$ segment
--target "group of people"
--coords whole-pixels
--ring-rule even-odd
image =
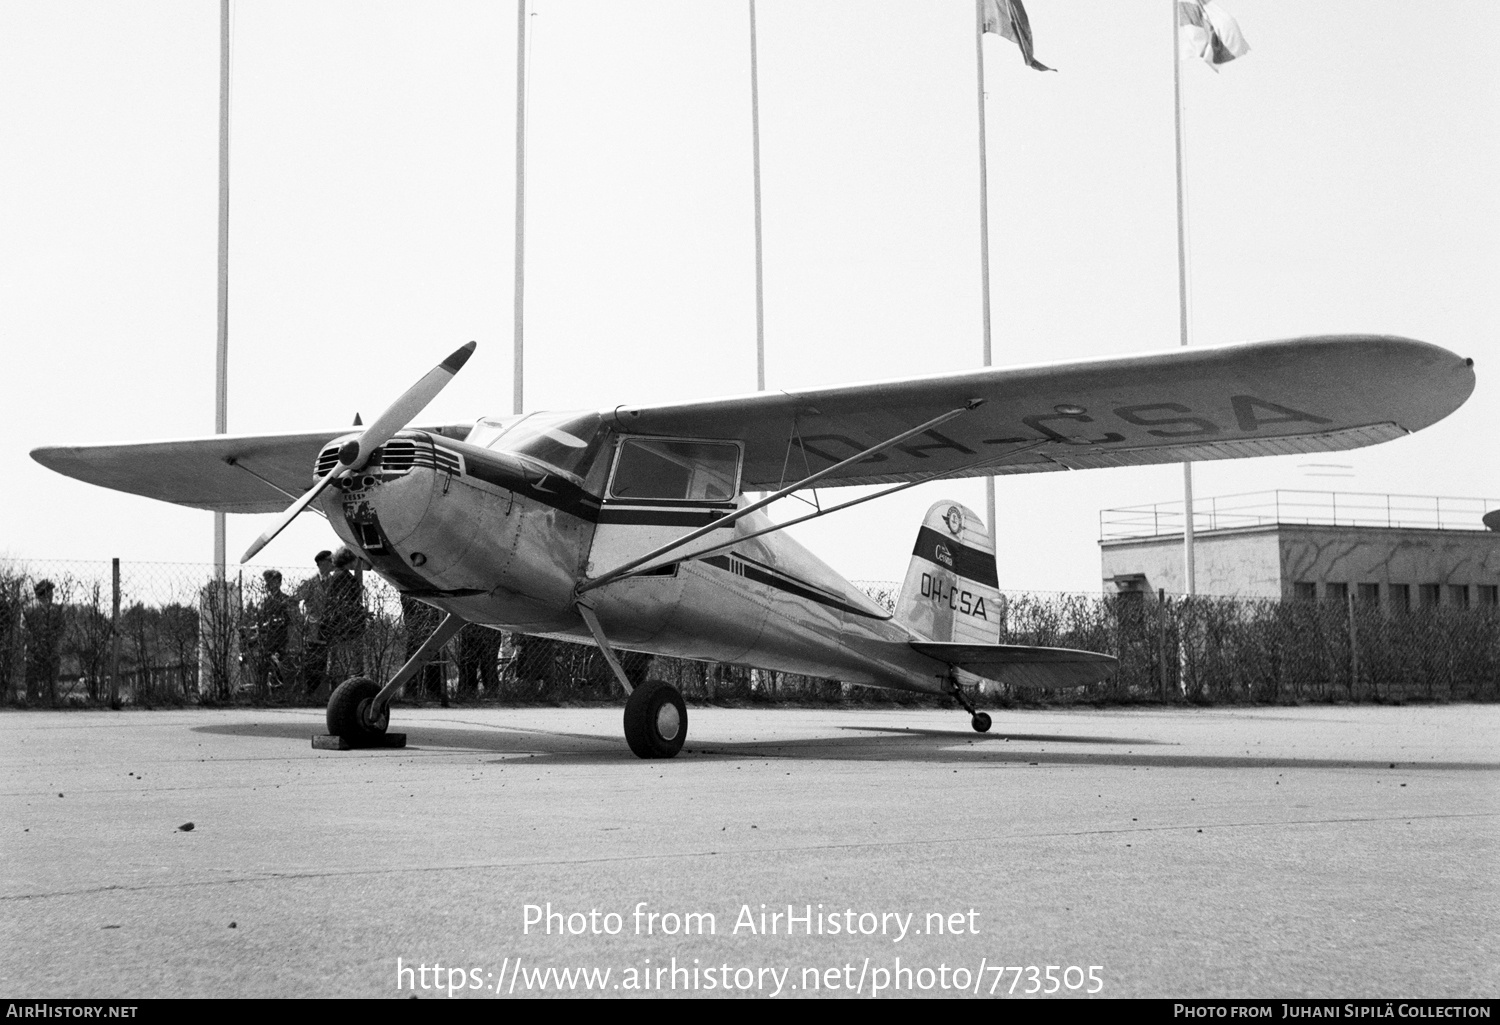
[[[252,608],[251,627],[244,638],[243,651],[261,693],[300,683],[309,697],[365,672],[363,638],[368,625],[358,556],[345,546],[336,552],[320,551],[314,558],[317,573],[288,594],[282,590],[283,575],[273,568],[264,572],[265,597]],[[476,696],[482,689],[494,693],[499,689],[498,658],[502,640],[499,632],[470,624],[461,631],[456,641],[458,670],[457,693],[461,698]],[[440,610],[403,594],[402,613],[406,636],[405,657],[409,659],[443,620]],[[445,662],[437,657],[427,664],[408,688],[409,695],[448,704]],[[291,651],[293,617],[303,616],[302,645],[296,656]]]
[[[241,637],[241,657],[261,695],[301,687],[309,697],[365,672],[363,641],[368,621],[358,555],[345,546],[335,551],[323,550],[313,558],[318,572],[289,593],[283,590],[283,573],[272,568],[263,572],[264,594],[250,609]],[[34,601],[22,602],[18,585],[0,587],[0,639],[19,644],[24,651],[19,660],[0,656],[0,694],[12,693],[11,670],[18,660],[24,673],[24,698],[28,704],[55,704],[65,628],[64,607],[55,601],[55,584],[45,579],[33,584]],[[498,632],[472,625],[461,631],[455,643],[458,672],[457,695],[462,698],[499,690],[497,659],[502,639]],[[406,635],[406,658],[410,658],[441,622],[441,611],[403,594],[402,611]],[[440,658],[431,660],[408,689],[410,695],[447,704],[446,663]],[[301,620],[301,646],[293,651],[294,624]],[[21,680],[13,686],[19,698]]]
[[[273,568],[262,573],[266,594],[253,608],[251,626],[244,639],[244,652],[258,687],[268,691],[300,682],[311,696],[331,681],[333,685],[351,676],[363,674],[362,640],[366,626],[366,612],[357,556],[345,546],[335,552],[321,551],[313,558],[318,573],[301,584],[290,596],[282,590],[283,576]],[[295,658],[290,650],[293,613],[303,616],[302,648]]]

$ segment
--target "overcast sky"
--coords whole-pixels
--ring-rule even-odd
[[[1475,357],[1479,386],[1465,408],[1421,434],[1359,453],[1200,465],[1200,497],[1279,487],[1500,497],[1492,420],[1500,355],[1497,335],[1500,6],[1489,0],[1441,0],[1428,4],[1225,0],[1253,50],[1220,71],[1184,65],[1193,345],[1348,331],[1402,334]],[[229,429],[239,433],[349,424],[357,410],[369,419],[458,343],[476,339],[477,355],[429,411],[434,420],[510,412],[516,11],[513,3],[234,0]],[[7,419],[1,553],[20,557],[208,562],[212,517],[92,487],[48,472],[26,455],[36,445],[196,436],[213,432],[219,10],[203,0],[128,3],[0,0],[0,405]],[[753,391],[755,338],[747,0],[531,0],[526,291],[527,409],[605,407]],[[768,385],[781,389],[960,369],[980,364],[977,126],[973,0],[759,0]],[[1038,57],[1058,73],[1031,72],[1008,41],[986,36],[995,363],[1026,363],[1173,348],[1177,341],[1170,0],[1029,0]],[[1181,498],[1176,466],[1001,478],[999,576],[1006,589],[1097,590],[1099,509]],[[800,529],[796,535],[849,578],[900,580],[923,509],[948,496],[984,510],[980,483],[934,483]],[[259,561],[296,566],[334,537],[310,515],[272,544]],[[264,516],[230,518],[231,559],[267,524]]]

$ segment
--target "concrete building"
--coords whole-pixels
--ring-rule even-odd
[[[1357,599],[1403,608],[1431,605],[1495,605],[1500,602],[1500,533],[1485,528],[1480,518],[1499,503],[1486,500],[1300,491],[1279,491],[1196,500],[1194,521],[1197,594],[1290,599]],[[1106,591],[1184,594],[1183,505],[1179,502],[1101,511],[1102,576]]]

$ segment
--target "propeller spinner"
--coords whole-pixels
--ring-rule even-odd
[[[345,443],[339,450],[339,461],[334,467],[285,511],[277,522],[260,535],[239,561],[245,563],[257,554],[319,496],[334,480],[363,467],[377,449],[391,439],[425,408],[428,404],[448,383],[474,352],[477,343],[471,341],[454,352],[420,379],[369,425],[360,436]]]

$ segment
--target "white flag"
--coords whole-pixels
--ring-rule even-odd
[[[1219,66],[1247,53],[1250,48],[1234,18],[1212,0],[1178,0],[1179,54],[1181,59],[1197,58],[1203,60],[1216,70]]]

